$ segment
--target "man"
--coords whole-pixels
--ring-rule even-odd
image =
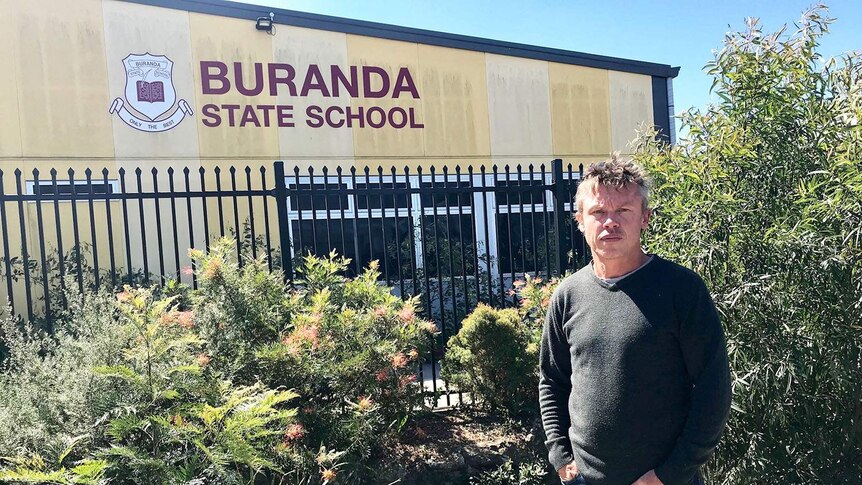
[[[648,188],[643,169],[633,163],[615,159],[590,165],[577,191],[577,223],[592,252],[592,263],[561,282],[553,295],[543,330],[540,355],[540,406],[550,460],[564,484],[613,485],[681,485],[702,483],[698,471],[718,443],[730,410],[730,377],[724,336],[714,304],[702,279],[695,273],[658,256],[645,254],[640,245],[640,236],[649,224]]]

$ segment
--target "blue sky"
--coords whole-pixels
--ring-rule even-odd
[[[717,2],[693,0],[646,0],[585,2],[578,0],[470,0],[247,0],[247,2],[287,9],[481,37],[611,56],[663,63],[681,67],[680,73],[674,82],[674,96],[677,113],[689,107],[703,107],[710,101],[709,92],[711,80],[701,69],[712,56],[712,51],[721,47],[725,34],[731,30],[743,30],[745,17],[760,17],[764,32],[771,32],[786,23],[791,30],[802,13],[813,5],[810,1],[790,0],[724,0]],[[835,0],[828,3],[830,17],[838,18],[822,43],[821,52],[826,55],[837,55],[852,50],[862,50],[862,0]]]

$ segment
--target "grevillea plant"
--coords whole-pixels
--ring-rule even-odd
[[[171,288],[169,292],[129,287],[117,295],[98,294],[70,295],[70,311],[63,317],[54,336],[20,331],[13,319],[4,319],[2,338],[10,353],[0,372],[0,439],[5,457],[0,458],[0,481],[15,483],[273,483],[294,484],[373,483],[370,462],[382,443],[395,436],[413,414],[422,411],[422,391],[416,377],[420,356],[427,348],[435,328],[417,316],[417,300],[401,301],[380,283],[376,264],[352,281],[343,276],[348,261],[337,256],[304,258],[300,280],[287,285],[280,273],[270,273],[263,261],[246,259],[241,266],[230,249],[234,244],[227,239],[214,245],[208,254],[192,250],[199,289]]]
[[[284,442],[295,462],[309,463],[308,474],[321,467],[330,481],[359,482],[369,480],[368,461],[382,442],[395,436],[411,416],[423,409],[423,393],[417,375],[420,357],[427,351],[435,326],[418,316],[418,299],[401,300],[382,284],[376,261],[354,279],[344,277],[349,260],[332,253],[326,257],[305,256],[297,270],[299,279],[286,286],[280,274],[270,274],[262,261],[245,261],[241,269],[231,253],[231,242],[221,242],[207,254],[193,251],[201,288],[192,296],[200,333],[205,338],[212,369],[241,384],[261,382],[270,388],[289,388],[299,395],[292,403],[298,408],[295,424],[286,432]]]

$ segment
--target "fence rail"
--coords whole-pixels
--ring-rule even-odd
[[[436,348],[440,348],[459,327],[461,319],[480,302],[503,307],[517,303],[511,291],[514,281],[527,274],[551,277],[583,265],[588,257],[586,245],[573,221],[575,191],[583,169],[557,159],[541,165],[443,169],[371,168],[286,170],[282,161],[260,167],[135,169],[66,171],[49,170],[47,178],[36,168],[27,174],[16,169],[11,178],[0,169],[0,222],[3,244],[0,283],[13,312],[50,330],[54,312],[65,304],[62,294],[67,281],[74,281],[80,290],[133,283],[163,283],[170,278],[197,287],[197,281],[186,248],[209,248],[217,237],[234,236],[239,265],[248,257],[264,257],[270,270],[280,270],[291,280],[300,255],[336,252],[351,259],[350,274],[357,274],[373,260],[379,261],[382,284],[390,285],[399,296],[420,296],[425,317],[437,322],[442,332]],[[436,383],[436,361],[439,351],[430,356]]]

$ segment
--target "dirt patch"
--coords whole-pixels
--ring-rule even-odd
[[[468,484],[469,477],[497,468],[509,459],[516,463],[534,460],[544,454],[543,437],[539,421],[519,422],[485,414],[450,411],[426,414],[416,419],[404,429],[402,440],[388,444],[378,465],[378,475],[382,484],[439,484],[443,485]]]

